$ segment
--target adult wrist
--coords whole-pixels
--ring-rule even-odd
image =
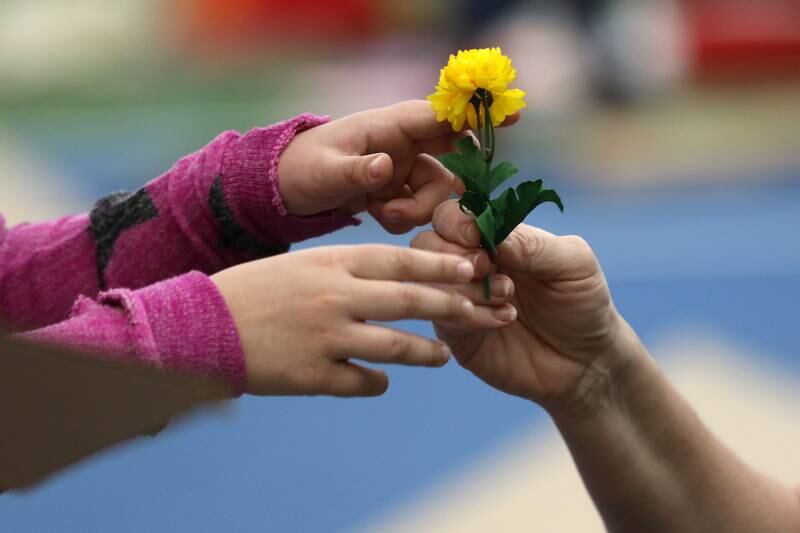
[[[645,379],[653,364],[651,357],[635,332],[622,316],[614,310],[615,333],[607,348],[594,355],[591,364],[587,366],[571,392],[561,401],[545,407],[558,428],[576,428],[587,425],[594,425],[605,420],[617,419],[620,414],[627,411],[627,405],[636,395],[636,390]]]

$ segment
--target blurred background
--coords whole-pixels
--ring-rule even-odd
[[[227,128],[243,131],[308,111],[335,116],[430,94],[448,55],[459,49],[499,45],[513,60],[529,104],[519,125],[498,134],[499,156],[520,165],[523,177],[542,178],[561,193],[567,208],[563,215],[545,206],[527,220],[556,233],[579,233],[588,239],[603,262],[617,305],[712,428],[748,461],[782,479],[799,483],[800,338],[795,301],[800,297],[800,7],[798,0],[575,0],[569,1],[391,0],[1,0],[0,5],[0,210],[13,225],[89,209],[96,199],[118,189],[136,189]],[[387,396],[374,400],[244,398],[223,411],[180,422],[154,439],[142,439],[100,456],[29,492],[0,497],[4,531],[195,531],[603,531],[602,526],[550,421],[535,405],[492,391],[452,363],[441,370],[390,369],[392,383]],[[410,236],[390,237],[369,219],[363,226],[304,243],[297,248],[344,242],[408,243]],[[400,327],[431,335],[429,325],[409,321]]]

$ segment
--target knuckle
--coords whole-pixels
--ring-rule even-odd
[[[336,266],[340,264],[342,260],[341,254],[333,249],[329,248],[320,248],[315,251],[316,253],[316,263],[321,266],[326,267]]]
[[[389,256],[393,253],[393,248],[389,246],[376,244],[364,244],[353,246],[349,248],[351,252],[350,256],[352,265],[363,268],[373,266],[377,259]]]
[[[342,350],[342,334],[334,327],[330,327],[323,325],[314,330],[314,339],[317,346],[317,360],[318,364],[324,361],[329,361],[335,359]]]
[[[408,338],[400,333],[391,335],[388,348],[389,354],[394,360],[406,358],[411,348],[411,344]]]
[[[533,231],[529,231],[515,230],[511,235],[518,245],[522,257],[527,260],[533,260],[540,256],[544,247],[544,241]]]
[[[585,249],[591,250],[588,243],[583,237],[576,235],[567,235],[562,237],[563,242],[576,249],[576,250]]]
[[[391,270],[396,273],[400,278],[409,278],[415,271],[415,257],[405,249],[394,249],[389,255],[389,261]]]
[[[414,316],[418,314],[422,305],[422,299],[419,292],[410,286],[408,287],[403,287],[399,294],[399,299],[401,308],[404,314],[408,316]]]
[[[582,263],[593,263],[595,260],[595,255],[591,247],[583,237],[575,235],[570,235],[562,237],[564,244],[569,247],[570,251],[576,258],[576,259]]]
[[[325,313],[335,313],[341,308],[345,307],[346,299],[344,295],[336,291],[328,290],[323,290],[315,295],[316,303],[317,308],[325,310]]]
[[[356,189],[360,184],[359,165],[359,161],[355,158],[351,158],[343,168],[343,175],[342,177],[346,185]]]

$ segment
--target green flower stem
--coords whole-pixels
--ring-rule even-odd
[[[483,177],[481,185],[485,196],[488,202],[490,202],[490,178],[491,166],[494,154],[495,142],[495,135],[490,112],[491,100],[491,96],[486,90],[480,89],[477,91],[478,101],[474,102],[476,113],[477,127],[481,153],[485,163],[484,168]],[[488,273],[483,280],[484,295],[485,299],[489,300],[491,296],[491,282]],[[491,254],[491,250],[486,246],[487,252]]]
[[[484,110],[483,119],[484,117],[483,124],[485,147],[484,159],[487,161],[487,165],[490,166],[493,159],[495,144],[495,133],[491,118],[489,97],[488,93],[485,93],[481,98],[481,104]]]
[[[483,278],[483,282],[484,296],[487,301],[491,298],[491,283],[490,276],[488,274]]]

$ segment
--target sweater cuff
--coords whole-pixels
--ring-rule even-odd
[[[329,118],[306,113],[289,120],[267,127],[253,129],[227,147],[222,164],[222,185],[225,196],[230,203],[231,210],[240,224],[254,234],[272,241],[289,244],[332,232],[343,227],[360,224],[360,220],[332,210],[309,216],[296,216],[288,213],[279,194],[277,173],[278,161],[284,150],[299,132],[328,122]]]
[[[244,392],[246,382],[244,356],[236,326],[224,299],[210,279],[205,275],[197,272],[190,273],[149,286],[133,293],[140,302],[146,315],[161,364],[164,368],[178,370],[197,375],[223,379],[231,385],[235,396],[239,396]],[[105,294],[101,299],[114,298],[114,291]]]

